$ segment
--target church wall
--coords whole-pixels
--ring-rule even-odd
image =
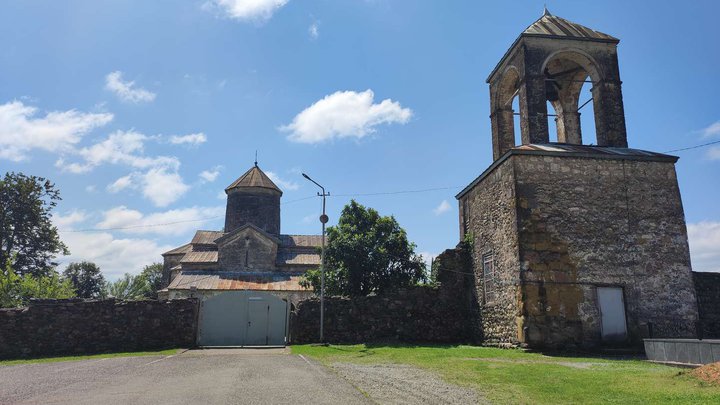
[[[655,337],[692,337],[698,317],[683,210],[673,162],[665,162],[527,155],[511,156],[516,169],[519,238],[525,341],[534,346],[597,345],[601,340],[600,319],[596,293],[598,285],[623,287],[629,339],[637,344],[646,334],[651,322]]]
[[[247,228],[232,239],[219,245],[218,250],[219,268],[225,271],[275,271],[277,253],[277,243],[271,239],[257,231],[251,228]]]
[[[487,175],[459,200],[461,217],[461,237],[465,234],[469,235],[473,241],[471,254],[483,337],[487,343],[518,343],[519,339],[517,325],[520,321],[519,278],[518,246],[514,186],[514,175],[511,161],[505,161]],[[492,280],[485,283],[483,271],[483,260],[492,255],[494,267]]]

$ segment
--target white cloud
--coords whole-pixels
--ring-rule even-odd
[[[181,135],[183,136],[174,135],[170,137],[170,143],[175,144],[188,144],[194,146],[199,145],[207,141],[207,136],[203,133],[193,133],[195,134]]]
[[[116,279],[125,273],[139,274],[145,266],[163,260],[161,254],[175,247],[170,245],[159,245],[156,241],[148,239],[115,238],[111,233],[105,232],[75,233],[71,232],[60,232],[60,237],[70,250],[71,255],[60,258],[59,261],[62,265],[83,260],[92,262],[98,265],[108,280]]]
[[[54,213],[51,219],[54,225],[60,230],[64,230],[69,229],[74,225],[83,222],[88,218],[85,212],[80,210],[73,210],[65,215]]]
[[[238,20],[251,21],[265,21],[271,18],[274,13],[286,4],[290,0],[211,0],[204,4],[203,8],[208,9],[216,9],[222,12],[226,17]]]
[[[157,207],[164,207],[176,201],[189,190],[189,186],[185,184],[181,176],[176,172],[170,172],[165,168],[161,167],[151,169],[142,175],[142,189],[143,195],[154,203]]]
[[[199,175],[205,182],[214,182],[217,178],[219,176],[221,168],[220,166],[216,166],[216,167],[210,170],[206,170],[202,171]]]
[[[449,204],[447,200],[443,200],[437,207],[433,209],[433,211],[436,215],[440,215],[446,212],[447,212],[451,209],[451,205]]]
[[[219,191],[217,195],[217,198],[221,200],[225,200],[227,199],[227,195],[224,191]]]
[[[271,171],[267,171],[266,174],[280,189],[285,190],[296,190],[300,187],[296,182],[285,180],[281,178],[275,173]]]
[[[319,36],[319,26],[317,22],[313,22],[309,27],[308,30],[309,36],[314,40],[318,38]]]
[[[156,94],[142,88],[136,87],[134,81],[122,81],[122,71],[115,71],[110,73],[106,77],[106,81],[105,88],[113,93],[124,102],[138,103],[143,102],[150,102],[154,100],[156,96]]]
[[[161,167],[152,168],[145,172],[134,172],[119,178],[105,188],[110,192],[116,193],[126,189],[140,190],[145,198],[149,199],[156,207],[164,207],[180,199],[190,188],[176,171],[169,171],[167,168]]]
[[[27,106],[19,101],[13,101],[0,105],[0,159],[6,159],[14,161],[20,161],[27,158],[27,152],[34,149],[39,149],[54,152],[62,152],[70,149],[81,140],[83,136],[95,128],[103,126],[113,120],[113,115],[109,113],[86,113],[73,110],[47,112],[44,117],[34,117],[38,111],[37,107]]]
[[[698,271],[707,271],[720,272],[720,222],[705,221],[687,225],[690,250],[693,270]]]
[[[108,185],[106,188],[109,192],[113,193],[117,193],[129,187],[133,186],[133,175],[128,175],[119,178],[114,182]]]
[[[703,137],[711,137],[715,136],[720,135],[720,121],[716,121],[716,122],[703,129],[700,131]]]
[[[711,159],[712,160],[720,160],[720,147],[714,146],[715,147],[710,147],[706,153],[707,158]]]
[[[104,163],[119,164],[124,164],[134,168],[167,167],[177,170],[180,164],[176,157],[163,156],[149,157],[142,155],[144,148],[144,142],[150,138],[136,131],[117,131],[109,135],[106,139],[91,146],[74,151],[84,159],[84,163],[68,163],[62,158],[56,162],[56,167],[74,173],[85,173]]]
[[[412,110],[401,106],[399,102],[395,102],[388,98],[378,103],[374,103],[374,92],[369,89],[363,92],[339,91],[331,94],[316,102],[295,116],[292,123],[281,127],[280,130],[290,132],[288,139],[295,142],[306,143],[317,143],[326,141],[336,138],[352,137],[361,138],[375,132],[375,127],[381,124],[399,123],[404,124],[408,122],[412,116]]]
[[[103,212],[103,220],[95,226],[100,229],[115,228],[128,228],[120,230],[125,233],[136,234],[181,235],[197,229],[211,221],[223,217],[224,213],[224,207],[193,207],[153,213],[145,215],[139,211],[130,209],[124,206],[119,206]]]
[[[53,223],[58,227],[60,239],[68,246],[71,255],[59,257],[58,261],[62,267],[70,262],[89,261],[96,263],[101,269],[106,277],[113,280],[127,272],[138,275],[145,265],[162,261],[161,254],[175,246],[163,245],[158,245],[156,241],[145,239],[117,239],[109,232],[73,232],[73,226],[85,221],[88,217],[84,212],[75,210],[65,215],[54,214],[52,218]]]

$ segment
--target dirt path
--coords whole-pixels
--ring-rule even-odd
[[[433,373],[410,366],[390,364],[372,365],[362,365],[346,363],[335,363],[331,366],[336,372],[365,393],[374,401],[381,404],[490,404],[471,389],[446,383]]]

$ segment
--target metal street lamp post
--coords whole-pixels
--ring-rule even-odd
[[[324,344],[324,302],[325,280],[325,226],[329,219],[325,212],[326,206],[326,197],[330,195],[329,191],[326,194],[324,187],[315,181],[306,174],[302,172],[302,176],[316,185],[322,190],[322,193],[318,192],[317,195],[322,197],[322,213],[319,219],[322,225],[322,236],[321,259],[321,264],[320,268],[321,272],[320,305],[320,342]]]

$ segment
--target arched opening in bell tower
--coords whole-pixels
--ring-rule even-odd
[[[590,57],[577,50],[563,50],[550,55],[546,60],[542,70],[545,81],[545,91],[547,103],[549,139],[554,142],[573,144],[596,144],[596,121],[594,105],[596,99],[593,95],[595,87],[602,79],[596,64]]]

